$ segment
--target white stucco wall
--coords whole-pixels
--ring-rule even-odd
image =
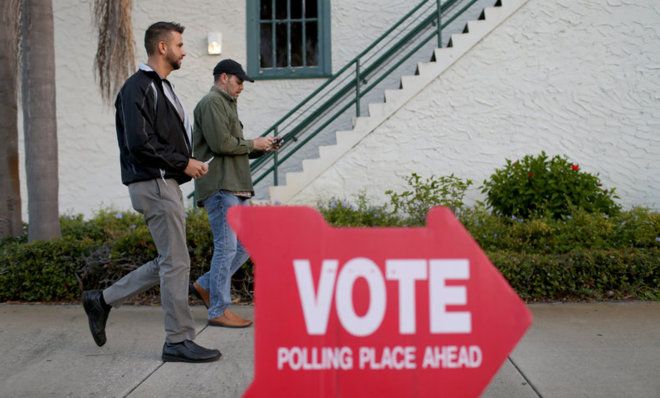
[[[112,106],[102,104],[94,78],[93,63],[96,47],[96,32],[91,22],[91,0],[53,0],[55,30],[58,132],[60,183],[60,213],[82,213],[88,216],[101,207],[113,207],[117,209],[131,209],[126,187],[121,184]],[[211,69],[223,57],[233,58],[246,65],[246,11],[245,0],[195,0],[181,1],[135,0],[133,12],[134,32],[138,63],[146,61],[146,54],[143,48],[144,31],[152,23],[159,20],[174,20],[186,26],[184,40],[187,53],[181,70],[173,72],[170,77],[186,109],[191,113],[197,101],[208,91],[212,83]],[[365,0],[358,3],[348,0],[332,0],[331,5],[331,33],[333,70],[340,68],[387,28],[414,4],[400,0]],[[249,137],[258,135],[321,83],[320,79],[261,81],[248,85],[241,96],[239,111]],[[223,32],[223,54],[217,57],[206,54],[206,33],[214,31]],[[24,218],[27,221],[27,198],[24,169],[22,168],[22,191]],[[185,194],[192,190],[192,182],[183,186]]]
[[[293,202],[308,203],[327,197],[349,198],[363,190],[373,198],[384,200],[383,192],[389,188],[404,188],[403,178],[414,171],[425,176],[450,174],[473,179],[477,187],[507,159],[515,159],[544,150],[549,154],[563,154],[589,172],[598,173],[606,187],[616,187],[623,206],[643,205],[660,210],[660,2],[653,0],[558,0],[552,1],[530,0],[527,4],[365,139],[297,196]],[[481,197],[476,187],[469,194],[471,201]]]

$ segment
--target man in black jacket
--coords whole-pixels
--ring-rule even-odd
[[[158,251],[157,258],[139,267],[103,291],[84,291],[83,305],[88,317],[91,333],[97,345],[101,346],[106,343],[105,326],[111,308],[119,306],[126,299],[160,283],[161,302],[165,317],[166,340],[162,352],[162,361],[208,362],[218,360],[221,355],[219,351],[202,347],[192,341],[195,335],[194,326],[188,303],[188,290],[190,262],[186,241],[185,215],[182,195],[179,185],[204,175],[208,170],[207,165],[191,157],[191,130],[188,118],[167,77],[171,71],[179,69],[185,53],[182,40],[183,26],[172,22],[159,22],[150,26],[145,33],[145,45],[149,59],[125,82],[116,99],[116,127],[120,156],[122,182],[127,185],[134,210],[143,214]]]

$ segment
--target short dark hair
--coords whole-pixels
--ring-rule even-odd
[[[177,32],[181,34],[185,31],[185,27],[175,22],[157,22],[153,24],[146,30],[144,42],[147,55],[153,55],[157,51],[157,47],[159,42],[167,39],[167,35],[171,32]]]

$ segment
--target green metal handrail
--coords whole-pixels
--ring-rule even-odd
[[[278,171],[279,167],[349,108],[354,105],[356,117],[360,116],[360,100],[407,60],[413,54],[436,36],[438,47],[442,47],[442,30],[471,7],[478,0],[423,0],[360,53],[259,136],[283,136],[284,144],[278,152],[269,153],[251,162],[250,167],[255,185],[272,173],[274,185],[278,185]],[[430,30],[429,35],[423,36],[424,32]]]

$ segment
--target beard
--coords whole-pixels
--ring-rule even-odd
[[[178,59],[176,59],[168,57],[167,61],[172,68],[173,70],[177,70],[181,68],[182,58]]]
[[[170,61],[170,64],[173,70],[177,70],[180,69],[181,65],[181,61]]]

